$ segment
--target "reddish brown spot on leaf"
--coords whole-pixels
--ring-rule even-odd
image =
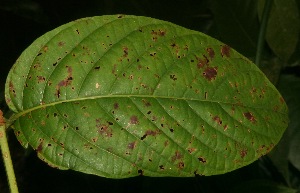
[[[242,114],[251,122],[254,123],[256,122],[256,120],[252,113],[250,112],[246,112]]]
[[[130,124],[138,124],[139,122],[137,116],[131,116],[130,119]]]
[[[221,48],[221,56],[224,57],[225,56],[226,57],[230,57],[230,52],[231,48],[227,45],[223,45]]]
[[[136,146],[136,141],[133,142],[129,143],[128,142],[127,148],[130,149],[134,149]]]
[[[13,92],[13,96],[16,97],[16,94],[13,83],[11,82],[13,81],[9,81],[9,89],[12,94]]]
[[[183,158],[183,155],[178,151],[176,151],[174,157],[173,155],[171,159],[174,163],[174,161],[179,160]]]
[[[189,148],[188,147],[188,151],[190,154],[194,152],[195,150],[196,152],[196,148],[191,148],[193,147]]]
[[[150,107],[151,105],[152,104],[148,101],[144,99],[142,99],[142,101],[145,107]]]
[[[210,81],[216,78],[217,74],[217,67],[208,67],[204,70],[203,75],[206,79]]]
[[[41,83],[45,81],[45,77],[41,76],[37,76],[38,82],[39,83]]]
[[[119,109],[119,104],[118,103],[114,103],[114,105],[113,105],[115,110]]]
[[[207,57],[204,55],[203,54],[203,58],[200,58],[196,56],[197,62],[197,68],[199,69],[205,67],[203,66],[208,66],[209,61]]]
[[[58,43],[59,48],[60,47],[61,47],[65,45],[65,42],[61,41]]]
[[[220,117],[216,116],[212,118],[214,119],[213,120],[220,125],[222,124],[222,119],[221,121]]]
[[[66,65],[68,74],[66,78],[58,83],[56,87],[56,92],[55,94],[59,99],[60,95],[60,91],[61,87],[66,87],[70,85],[71,85],[73,79],[72,74],[72,67],[68,66],[67,67]]]
[[[43,141],[41,141],[36,150],[37,152],[41,152],[43,148]]]
[[[208,56],[209,56],[211,60],[215,57],[215,53],[213,49],[211,48],[207,48],[206,50],[208,54]]]
[[[178,164],[178,168],[181,169],[183,169],[185,165],[184,162],[180,161]]]
[[[112,129],[109,124],[110,123],[104,124],[102,124],[100,119],[96,119],[96,127],[98,130],[96,131],[100,134],[102,135],[100,136],[107,137],[112,137],[113,133],[112,134]]]
[[[240,154],[241,158],[244,158],[247,154],[247,149],[242,149],[241,151],[240,149]]]

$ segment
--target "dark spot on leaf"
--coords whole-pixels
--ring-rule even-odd
[[[173,155],[171,159],[174,163],[174,161],[179,160],[183,158],[183,155],[178,151],[176,151],[174,157]]]
[[[222,124],[222,119],[221,121],[220,117],[216,116],[212,118],[214,119],[213,120],[220,125]]]
[[[78,131],[79,129],[78,125],[77,127],[76,125],[75,130]]]
[[[174,131],[174,129],[173,128],[168,129],[171,130],[169,131],[173,133]]]
[[[77,34],[79,35],[80,33],[78,29],[76,29]]]
[[[131,116],[130,119],[130,124],[138,124],[139,122],[137,116]]]
[[[206,159],[203,157],[198,157],[198,160],[203,163],[206,163]]]
[[[151,111],[148,111],[147,113],[148,115],[151,114]]]
[[[141,168],[140,170],[139,168],[138,173],[140,176],[143,176],[144,172]]]
[[[66,66],[68,74],[66,78],[64,80],[60,81],[56,87],[56,92],[55,94],[59,99],[60,95],[60,88],[62,87],[66,87],[70,85],[71,85],[73,79],[72,74],[72,67],[68,66]]]
[[[57,113],[53,113],[53,115],[55,118],[58,114]]]
[[[100,66],[98,66],[94,67],[95,70],[99,70],[100,68]]]
[[[104,137],[112,137],[113,133],[112,135],[112,128],[109,127],[109,124],[105,125],[107,124],[101,124],[101,123],[100,119],[96,119],[96,128],[98,129],[97,132],[99,133]]]
[[[214,59],[215,54],[214,50],[211,48],[207,48],[206,50],[208,54],[208,55],[212,61],[213,57]]]
[[[163,165],[161,165],[159,166],[160,170],[164,170],[165,169]]]
[[[204,70],[203,75],[207,80],[211,81],[211,80],[216,78],[217,74],[217,67],[208,67]]]
[[[256,120],[252,113],[250,112],[246,112],[242,114],[251,122],[254,123],[256,122]]]
[[[175,81],[177,80],[176,76],[177,75],[173,74],[169,76],[171,77],[170,78]]]
[[[127,148],[130,149],[134,149],[136,146],[136,141],[133,142],[129,143],[128,142]]]
[[[178,163],[178,167],[179,169],[183,169],[185,164],[184,165],[184,161],[183,163],[182,161]]]
[[[41,52],[36,55],[39,56],[43,54]]]
[[[194,172],[195,177],[197,177],[201,175],[197,173],[197,170],[195,171]]]
[[[38,82],[39,83],[41,83],[45,81],[45,77],[41,76],[37,76]]]
[[[56,63],[53,63],[54,68],[58,63],[59,62],[54,62]]]
[[[12,92],[14,97],[16,97],[16,94],[13,83],[11,82],[13,81],[9,81],[9,88],[10,92]]]
[[[230,57],[230,50],[231,48],[227,45],[223,45],[221,48],[221,55],[222,57],[227,56],[225,57]]]

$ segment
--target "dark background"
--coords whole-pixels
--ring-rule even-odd
[[[4,90],[5,80],[9,70],[23,50],[27,47],[37,38],[47,32],[63,24],[80,18],[99,15],[116,14],[126,14],[147,16],[172,22],[181,26],[208,34],[226,43],[251,59],[254,59],[260,23],[256,11],[256,0],[247,0],[253,8],[249,13],[244,13],[237,3],[242,1],[226,0],[222,1],[194,0],[174,0],[170,1],[156,0],[76,0],[0,0],[0,77],[0,108],[8,113],[4,100]],[[218,192],[241,192],[244,183],[253,182],[250,186],[272,183],[265,192],[277,192],[271,188],[280,185],[295,188],[299,188],[300,171],[287,160],[285,166],[288,170],[290,178],[289,182],[271,157],[266,156],[246,167],[223,175],[208,177],[182,178],[161,178],[139,177],[117,180],[103,178],[96,176],[83,174],[72,171],[63,171],[52,168],[38,159],[35,152],[31,150],[25,150],[18,143],[11,129],[8,133],[10,146],[15,167],[18,184],[21,193],[80,193],[87,192],[91,193],[102,192],[160,192],[164,193],[189,192],[209,193]],[[275,77],[273,82],[276,86],[281,75],[299,77],[299,57],[293,57],[292,60],[282,62],[280,69],[275,71],[273,67],[265,67],[264,72]],[[0,164],[0,193],[9,192],[6,180],[5,170],[1,159]],[[269,65],[276,57],[266,43],[265,47],[264,62]],[[246,41],[244,36],[240,34],[236,21],[232,21],[229,15],[241,16],[240,24],[249,37]],[[267,180],[267,183],[256,183],[257,180]],[[299,84],[299,79],[295,82]]]

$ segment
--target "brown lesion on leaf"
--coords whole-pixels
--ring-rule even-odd
[[[43,149],[43,141],[45,141],[41,139],[39,140],[40,142],[37,148],[36,149],[36,150],[38,153],[42,151]]]
[[[109,123],[103,124],[102,122],[101,124],[101,119],[97,119],[95,120],[96,124],[97,131],[100,135],[101,133],[101,136],[106,137],[112,137],[113,133],[112,132],[112,128],[111,128]]]
[[[197,150],[196,148],[191,147],[187,149],[190,154],[191,154]]]
[[[160,135],[160,130],[156,129],[158,130],[147,130],[143,136],[142,135],[141,140],[143,140],[148,136],[153,136],[154,137],[158,135],[159,133]]]
[[[151,105],[152,104],[148,101],[144,99],[142,99],[142,101],[145,107],[150,107]]]
[[[203,75],[206,79],[210,81],[216,78],[217,74],[217,72],[218,68],[216,67],[208,67],[204,70]]]
[[[45,82],[46,78],[42,76],[37,76],[38,83],[40,83]]]
[[[133,150],[136,146],[137,142],[136,141],[128,143],[127,148]]]
[[[134,125],[139,123],[138,117],[134,115],[130,117],[130,124],[134,124]]]
[[[60,96],[61,91],[60,93],[61,86],[62,87],[66,87],[71,85],[73,79],[72,72],[72,67],[68,66],[66,66],[68,75],[67,76],[64,80],[60,81],[56,86],[56,91],[55,95],[56,95],[58,99]]]
[[[183,161],[180,161],[178,164],[178,168],[181,169],[183,169],[185,165]]]
[[[230,52],[231,48],[227,45],[222,45],[221,48],[221,56],[224,57],[225,56],[226,57],[230,57]]]
[[[222,125],[222,121],[220,117],[218,116],[214,116],[213,119],[217,124]]]
[[[254,116],[251,112],[247,112],[243,113],[244,117],[250,121],[250,122],[255,123],[256,123],[256,120]]]
[[[58,41],[58,46],[61,47],[62,47],[66,44],[65,43],[64,41],[60,41],[59,43]]]
[[[198,156],[198,161],[204,164],[208,161],[202,156],[200,156],[199,158]]]
[[[258,153],[260,157],[261,156],[264,155],[268,153],[274,148],[274,144],[272,142],[269,146],[265,145],[261,145],[256,151],[257,155]]]
[[[240,154],[241,158],[243,158],[247,155],[248,151],[248,149],[247,148],[243,148],[240,150]]]
[[[208,55],[212,61],[213,58],[214,60],[215,54],[215,53],[213,49],[214,48],[207,48],[206,50],[208,54]]]
[[[16,92],[13,84],[12,81],[9,81],[9,91],[14,95],[12,96],[16,97]]]
[[[152,39],[155,43],[156,42],[160,36],[161,37],[162,37],[166,35],[166,31],[161,29],[157,29],[159,30],[153,30],[151,31]]]
[[[228,125],[224,125],[223,129],[224,127],[224,131],[226,131],[228,129]]]
[[[172,162],[177,161],[175,160],[179,160],[183,158],[183,156],[179,151],[175,151],[175,153],[171,158]]]
[[[200,57],[196,56],[197,62],[197,68],[199,69],[204,68],[204,67],[209,65],[209,61],[207,57],[204,55],[203,54],[203,58],[198,58]]]

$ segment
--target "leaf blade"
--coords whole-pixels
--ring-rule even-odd
[[[50,32],[46,37],[53,37],[49,42],[39,46],[40,50],[35,50],[33,54],[37,58],[28,62],[23,54],[10,72],[6,87],[6,100],[17,110],[15,128],[18,139],[25,144],[29,143],[45,161],[56,167],[65,168],[112,178],[121,178],[139,175],[158,176],[179,176],[210,175],[228,172],[248,164],[272,149],[282,135],[287,123],[287,108],[279,93],[258,68],[247,59],[228,46],[203,34],[180,27],[170,23],[145,17],[125,16],[103,16],[79,20],[61,28],[61,33]],[[24,61],[30,68],[28,74],[18,74]],[[12,89],[10,84],[18,79],[23,79]],[[24,93],[20,98],[19,93]]]

